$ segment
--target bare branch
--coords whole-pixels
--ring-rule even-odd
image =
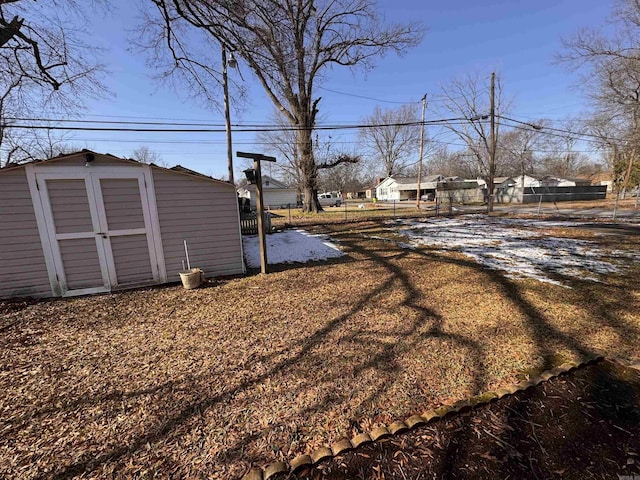
[[[404,105],[398,108],[385,110],[376,107],[372,115],[365,117],[362,121],[368,126],[360,130],[360,137],[363,141],[365,146],[377,162],[376,171],[381,171],[385,175],[389,176],[400,173],[410,158],[416,158],[420,135],[417,109],[415,105]]]
[[[328,169],[333,168],[341,164],[348,163],[355,164],[360,162],[360,156],[354,156],[347,154],[340,154],[334,161],[326,163],[318,164],[317,167],[319,169]]]
[[[81,29],[85,22],[85,15],[80,4],[74,0],[53,0],[49,2],[16,1],[0,1],[0,84],[0,165],[34,157],[44,151],[38,147],[54,140],[36,132],[25,130],[19,134],[11,131],[10,117],[27,117],[48,110],[60,115],[70,111],[77,113],[86,99],[103,96],[105,90],[100,78],[105,71],[99,60],[101,50],[85,41],[90,36]]]
[[[435,109],[444,116],[448,117],[452,116],[457,118],[462,117],[470,120],[466,122],[450,122],[445,126],[464,143],[468,152],[476,160],[476,174],[488,178],[489,170],[490,142],[490,126],[488,121],[489,105],[489,76],[482,72],[474,72],[463,77],[454,79],[442,87],[441,91],[442,103]],[[498,74],[496,78],[496,112],[505,113],[509,110],[511,102],[504,97],[501,78]]]
[[[315,161],[313,136],[320,99],[314,93],[315,85],[332,66],[371,68],[377,58],[389,52],[402,53],[421,41],[424,31],[420,24],[383,25],[371,0],[151,0],[161,20],[148,23],[144,30],[150,47],[158,54],[158,47],[167,48],[176,68],[168,73],[189,77],[187,84],[200,90],[200,94],[209,99],[217,96],[209,91],[210,86],[199,80],[197,74],[206,70],[211,52],[201,51],[192,39],[199,38],[208,46],[221,44],[240,58],[253,73],[274,105],[290,124],[297,127],[296,145],[298,166],[305,193],[305,209],[316,210],[319,206],[314,200],[317,189],[318,166]]]

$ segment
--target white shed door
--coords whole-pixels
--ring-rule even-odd
[[[76,174],[36,174],[40,190],[40,194],[54,257],[56,272],[63,295],[73,295],[104,292],[114,288],[153,283],[159,280],[158,267],[143,173],[112,174],[107,171],[97,172],[90,171]]]
[[[51,207],[45,210],[49,227],[49,235],[56,252],[56,271],[63,293],[76,290],[78,294],[108,291],[109,282],[102,239],[96,234],[100,229],[94,202],[89,197],[87,186],[87,178],[47,178],[41,183],[41,198]]]
[[[94,186],[99,213],[104,216],[102,233],[107,253],[108,265],[112,287],[136,284],[147,284],[158,279],[157,263],[154,244],[151,234],[151,228],[143,175],[134,178],[110,177],[105,175],[94,175]]]

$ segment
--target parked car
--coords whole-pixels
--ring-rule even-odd
[[[429,193],[421,196],[421,201],[434,201],[435,199],[435,194],[433,193]]]
[[[342,198],[336,194],[332,193],[321,193],[323,194],[318,194],[318,198],[320,205],[324,207],[329,206],[334,206],[339,207],[342,203]]]

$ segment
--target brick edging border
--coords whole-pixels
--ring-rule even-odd
[[[241,478],[244,480],[268,480],[278,474],[294,473],[304,468],[310,467],[322,461],[356,449],[363,445],[405,432],[460,412],[464,412],[525,390],[556,377],[587,366],[607,360],[625,367],[631,368],[640,372],[640,362],[633,362],[617,357],[606,357],[600,354],[586,355],[580,362],[567,362],[544,372],[532,379],[523,381],[511,386],[471,397],[466,400],[460,400],[451,405],[444,405],[438,408],[410,416],[403,421],[396,421],[390,424],[377,427],[368,432],[359,434],[350,439],[344,438],[338,440],[329,446],[321,447],[310,453],[297,456],[288,464],[284,462],[273,462],[262,469],[254,468]]]

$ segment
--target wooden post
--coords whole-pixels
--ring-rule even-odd
[[[421,180],[422,172],[423,156],[424,136],[425,124],[424,126],[425,118],[425,112],[427,105],[427,94],[425,94],[422,99],[421,131],[420,137],[419,154],[418,170],[417,187],[417,195],[416,208],[420,209],[421,193]],[[394,202],[394,218],[395,216],[395,200]]]
[[[266,244],[266,234],[263,222],[264,211],[262,187],[261,166],[261,160],[273,162],[276,161],[275,157],[271,157],[260,154],[253,153],[237,152],[238,157],[253,159],[255,173],[257,218],[259,243],[261,266],[261,273],[265,274],[268,273],[268,264]]]
[[[230,183],[234,185],[233,157],[232,154],[232,138],[230,118],[229,97],[227,67],[228,64],[227,59],[227,52],[223,43],[221,48],[222,56],[222,66],[223,88],[224,109],[225,119],[225,125],[227,149],[228,173]]]
[[[255,157],[253,166],[256,173],[256,195],[258,234],[260,257],[261,273],[265,274],[268,273],[268,265],[266,245],[266,234],[264,230],[264,217],[263,219],[264,212],[262,186],[261,167],[260,159]]]
[[[495,114],[495,73],[491,73],[490,100],[490,126],[491,130],[490,135],[490,148],[489,171],[488,186],[487,184],[488,194],[488,201],[487,210],[489,214],[493,211],[493,196],[494,186],[495,168],[496,146]]]

